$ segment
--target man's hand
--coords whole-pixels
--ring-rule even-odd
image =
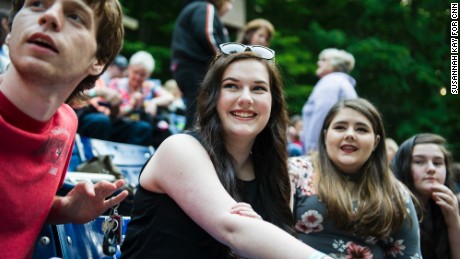
[[[118,180],[113,183],[102,181],[94,185],[89,182],[80,182],[64,197],[60,197],[56,196],[54,200],[52,209],[48,218],[48,223],[54,224],[75,223],[82,224],[93,220],[110,208],[118,204],[128,196],[128,191],[123,191],[116,196],[106,199],[106,197],[110,196],[118,189],[124,185],[124,180]]]

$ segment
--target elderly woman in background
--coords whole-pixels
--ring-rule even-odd
[[[114,128],[112,136],[112,140],[118,142],[123,142],[141,145],[151,145],[153,130],[154,130],[153,119],[157,114],[158,107],[167,107],[174,99],[173,95],[161,87],[161,85],[150,79],[155,67],[155,62],[153,56],[149,53],[145,51],[139,51],[131,56],[127,70],[129,76],[122,78],[115,78],[110,81],[109,88],[116,90],[121,96],[122,100],[118,114],[118,119],[114,123]],[[137,130],[133,133],[126,130],[128,128],[132,128],[131,124],[136,125]]]
[[[327,113],[332,106],[337,102],[344,99],[351,99],[359,97],[355,90],[356,80],[348,74],[354,69],[355,61],[353,55],[343,50],[339,50],[334,48],[329,48],[323,50],[319,55],[318,67],[315,73],[320,79],[314,87],[309,97],[302,110],[304,152],[307,153],[317,150],[317,146],[322,124]]]

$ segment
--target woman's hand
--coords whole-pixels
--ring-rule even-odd
[[[432,187],[432,198],[441,209],[445,221],[447,226],[450,227],[458,226],[460,223],[459,208],[459,204],[456,195],[446,186],[441,184],[437,184]]]
[[[250,204],[239,202],[232,207],[230,212],[233,214],[239,214],[239,215],[262,220],[262,217],[254,211]]]
[[[143,107],[143,96],[141,92],[135,92],[131,94],[130,104],[135,108],[139,108]]]

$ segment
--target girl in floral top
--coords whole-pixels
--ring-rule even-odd
[[[294,213],[298,237],[307,244],[333,257],[340,258],[421,258],[418,220],[410,194],[406,188],[395,178],[389,168],[386,155],[384,128],[380,114],[372,104],[362,98],[339,101],[328,113],[322,127],[318,152],[310,157],[296,157],[289,160],[290,173],[297,188],[294,198]]]

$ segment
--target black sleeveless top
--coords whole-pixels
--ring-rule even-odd
[[[166,194],[153,193],[139,186],[135,196],[133,207],[132,216],[127,228],[126,237],[121,248],[123,258],[231,258],[227,251],[226,247],[213,238],[198,225]],[[252,194],[245,197],[244,202],[250,203],[256,212],[260,214],[263,218],[267,218],[264,210],[261,211],[261,200],[257,198],[257,189],[257,182],[255,180],[243,183],[248,187],[246,194]]]
[[[136,192],[130,221],[128,225],[125,239],[121,247],[122,254],[121,259],[133,258],[232,258],[227,247],[220,243],[212,237],[198,225],[179,207],[175,201],[165,194],[151,192],[143,188],[139,185]],[[262,201],[259,196],[258,185],[257,180],[247,181],[238,180],[243,184],[244,189],[244,193],[242,198],[243,202],[249,203],[253,208],[263,219],[267,220],[267,213],[263,206]],[[202,202],[206,203],[206,199]]]

